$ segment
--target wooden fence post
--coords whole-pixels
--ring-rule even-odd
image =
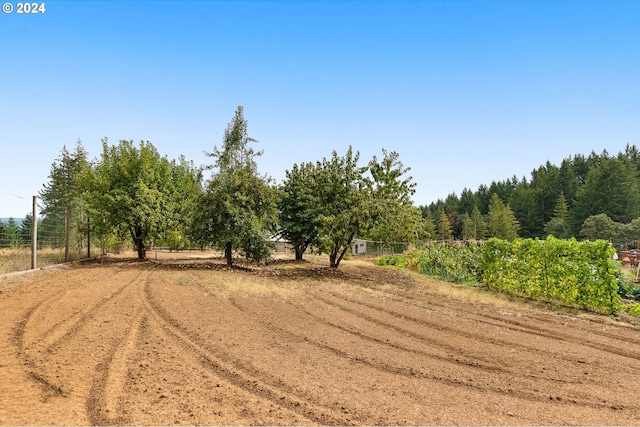
[[[37,250],[37,211],[36,213],[37,205],[37,196],[33,196],[32,209],[32,219],[31,236],[32,244],[31,269],[37,269],[37,262],[36,258]]]

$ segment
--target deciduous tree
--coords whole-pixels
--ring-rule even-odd
[[[143,140],[137,148],[132,141],[123,140],[111,147],[104,138],[102,155],[90,176],[90,187],[89,202],[98,219],[97,223],[103,230],[114,229],[120,236],[129,235],[133,242],[139,259],[146,259],[146,250],[151,240],[176,227],[181,205],[184,201],[194,197],[194,193],[198,188],[199,172],[183,163],[170,162],[166,157],[162,157],[151,143]],[[191,175],[190,186],[175,177]]]
[[[291,170],[286,170],[286,178],[280,189],[280,196],[278,200],[278,212],[280,235],[292,244],[296,260],[302,260],[304,253],[310,245],[318,245],[319,240],[320,218],[322,207],[317,194],[322,183],[316,183],[316,166],[312,163],[303,163],[299,165],[295,164]]]
[[[275,191],[269,184],[267,178],[258,175],[255,157],[262,153],[254,151],[248,144],[256,141],[248,136],[247,125],[241,105],[225,131],[221,148],[214,147],[213,152],[207,154],[215,159],[214,164],[209,167],[215,171],[197,203],[198,207],[192,229],[192,237],[202,244],[212,244],[223,248],[227,264],[231,266],[233,262],[232,251],[236,248],[240,249],[248,260],[257,261],[266,259],[270,253],[266,238],[276,231],[276,202]]]
[[[584,222],[580,231],[580,236],[588,240],[612,240],[616,237],[617,229],[616,224],[608,215],[603,213],[604,214],[593,215],[587,218]]]
[[[334,150],[330,159],[324,158],[316,166],[316,182],[321,185],[316,186],[316,194],[323,209],[319,216],[320,221],[319,240],[320,251],[329,254],[331,268],[337,268],[351,245],[355,236],[365,228],[371,217],[371,182],[363,176],[367,168],[358,166],[359,153],[354,153],[350,146],[343,158]]]
[[[399,155],[396,151],[388,152],[383,148],[383,157],[379,162],[375,155],[369,163],[369,171],[373,179],[373,185],[371,197],[371,212],[370,227],[367,233],[370,238],[381,242],[385,245],[389,245],[395,242],[406,242],[415,243],[421,235],[421,211],[413,205],[411,197],[415,192],[415,184],[410,176],[405,176],[411,169],[404,166],[399,159]]]

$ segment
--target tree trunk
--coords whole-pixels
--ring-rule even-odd
[[[131,234],[137,251],[139,260],[146,260],[146,249],[144,241],[145,239],[144,232],[141,226],[134,226],[134,229]]]
[[[329,255],[330,259],[330,267],[333,268],[337,268],[339,264],[339,259],[336,263],[337,256],[337,252],[338,248],[337,247],[332,249]]]
[[[337,246],[331,251],[330,258],[330,267],[334,268],[338,268],[341,261],[346,253],[351,247],[355,233],[352,233],[349,238],[339,256],[338,257],[339,247]]]
[[[145,260],[146,258],[146,249],[143,242],[138,243],[140,244],[136,244],[137,246],[138,259],[141,260]]]
[[[228,266],[232,266],[233,265],[232,254],[232,242],[227,242],[224,247],[224,251],[226,260]]]
[[[307,248],[309,244],[307,241],[303,241],[295,247],[295,257],[296,261],[302,261],[303,259],[303,255]]]

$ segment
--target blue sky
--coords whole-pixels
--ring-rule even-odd
[[[259,169],[280,183],[293,163],[318,160],[336,150],[343,154],[350,144],[360,152],[363,164],[384,148],[397,151],[417,184],[414,203],[424,205],[455,192],[515,176],[529,178],[532,170],[548,160],[555,164],[575,153],[622,151],[627,143],[640,146],[640,1],[232,1],[45,1],[45,14],[16,14],[17,2],[12,0],[13,12],[0,14],[0,217],[21,217],[30,211],[31,198],[46,184],[51,165],[64,145],[72,149],[79,138],[93,159],[100,155],[102,138],[152,141],[161,154],[173,159],[182,154],[199,165],[209,162],[203,153],[220,144],[225,129],[238,105],[243,105],[250,133],[264,153],[258,160]]]

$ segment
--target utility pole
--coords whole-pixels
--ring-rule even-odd
[[[90,223],[90,218],[91,217],[87,216],[87,258],[91,258],[91,242]]]
[[[71,206],[67,204],[65,215],[65,254],[64,261],[65,263],[69,261],[69,249],[70,233],[71,211]]]
[[[32,221],[31,234],[32,246],[31,269],[36,269],[37,267],[36,255],[37,251],[37,214],[36,210],[37,206],[37,196],[33,196],[32,209]]]

